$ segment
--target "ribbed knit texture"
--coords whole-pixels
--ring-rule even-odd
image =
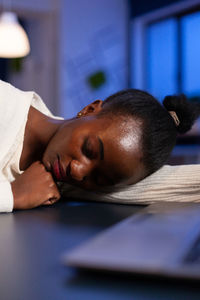
[[[143,204],[154,203],[158,201],[167,201],[190,202],[200,202],[200,165],[199,164],[195,165],[188,165],[172,166],[166,165],[153,174],[147,177],[143,180],[134,185],[126,187],[126,188],[120,191],[106,194],[102,193],[87,192],[80,189],[74,188],[63,184],[62,190],[63,194],[67,197],[91,200],[94,201],[98,201],[118,203],[131,204],[136,204],[140,203]]]

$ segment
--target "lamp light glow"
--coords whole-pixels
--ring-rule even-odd
[[[22,27],[18,22],[16,14],[12,12],[3,12],[0,17],[0,57],[5,58],[12,58],[23,57],[27,55],[30,51],[30,47],[28,38],[26,33]]]

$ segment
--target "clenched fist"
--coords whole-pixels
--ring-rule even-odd
[[[14,209],[28,209],[36,207],[45,204],[51,204],[59,200],[60,196],[58,189],[56,185],[50,172],[47,172],[44,166],[40,161],[35,162],[19,176],[16,180],[11,183],[12,190],[14,198]]]

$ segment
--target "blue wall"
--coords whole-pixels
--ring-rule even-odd
[[[127,2],[123,0],[92,0],[74,0],[68,1],[62,0],[61,28],[60,51],[60,64],[61,68],[60,73],[60,114],[65,117],[72,117],[87,104],[97,99],[104,99],[111,94],[119,90],[127,87],[127,32],[128,28],[127,17]],[[105,83],[97,89],[93,89],[88,82],[88,77],[100,71],[104,72]]]

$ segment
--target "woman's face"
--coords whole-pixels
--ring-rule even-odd
[[[120,186],[135,183],[144,177],[144,170],[142,162],[142,155],[140,147],[141,125],[138,121],[130,117],[113,117],[106,115],[99,117],[92,115],[65,121],[59,128],[48,144],[43,157],[43,162],[47,169],[52,172],[54,178],[58,181],[62,181],[89,190],[100,190],[106,186]]]

